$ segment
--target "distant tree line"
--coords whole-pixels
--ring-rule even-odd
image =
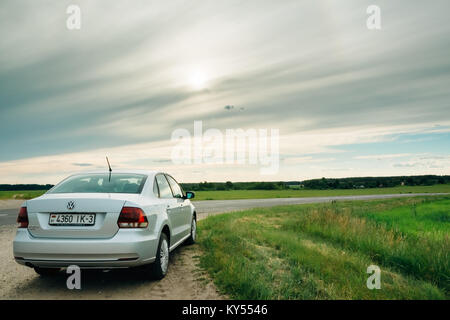
[[[54,186],[55,185],[49,184],[42,185],[38,184],[0,184],[0,191],[14,191],[33,190],[48,190]]]
[[[336,179],[334,178],[325,178],[300,181],[256,182],[208,182],[206,181],[198,183],[181,183],[184,190],[197,191],[245,190],[272,190],[295,189],[347,189],[370,188],[405,186],[423,186],[439,184],[450,184],[450,175],[439,176],[435,175],[423,175],[421,176],[402,176],[380,177],[365,177],[343,178]],[[44,185],[34,184],[0,184],[0,191],[40,190],[47,190],[54,186],[49,184]]]
[[[380,177],[364,177],[346,178],[336,179],[326,178],[307,180],[302,182],[303,187],[307,189],[344,189],[367,188],[376,188],[404,186],[423,186],[439,184],[446,184],[450,183],[450,176],[423,175],[421,176],[402,176]]]
[[[185,190],[200,191],[229,190],[271,190],[294,189],[347,189],[370,188],[377,188],[403,186],[422,186],[440,184],[450,184],[450,176],[424,175],[420,176],[402,176],[380,177],[366,177],[344,178],[334,179],[336,178],[325,178],[300,181],[272,182],[220,182],[181,183]]]
[[[289,186],[284,182],[233,182],[229,181],[225,182],[208,182],[204,182],[196,183],[181,183],[184,190],[199,191],[209,191],[232,190],[276,190],[289,189]]]

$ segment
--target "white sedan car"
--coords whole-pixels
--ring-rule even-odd
[[[146,171],[116,171],[112,173],[98,172],[75,174],[65,179],[40,197],[24,202],[18,217],[19,226],[13,244],[14,259],[20,264],[32,267],[41,275],[50,275],[69,265],[76,265],[82,268],[119,268],[141,266],[156,278],[162,278],[167,274],[169,259],[169,252],[184,242],[194,243],[196,238],[196,211],[189,199],[195,197],[193,192],[184,192],[174,178],[162,172]]]

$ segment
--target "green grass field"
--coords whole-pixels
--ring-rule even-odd
[[[210,200],[252,199],[273,198],[311,197],[329,196],[352,195],[389,194],[400,193],[450,193],[450,185],[441,184],[432,186],[408,186],[389,188],[348,189],[324,190],[240,190],[218,191],[196,191],[195,201]],[[39,196],[45,192],[45,190],[38,190],[28,191],[0,191],[0,199],[30,199]]]
[[[412,193],[450,193],[450,184],[440,184],[442,185],[424,186],[408,186],[388,188],[347,189],[325,190],[240,190],[218,191],[199,191],[195,192],[195,200],[219,200],[242,199],[280,198],[305,197],[335,196],[348,195],[360,195],[383,194]]]
[[[47,191],[44,190],[27,190],[23,191],[0,191],[0,199],[29,199],[37,197],[41,195]]]
[[[199,244],[202,249],[201,264],[209,272],[219,289],[236,299],[448,299],[450,286],[450,196],[441,196],[368,201],[352,201],[327,204],[300,205],[255,209],[210,217],[199,222]],[[366,285],[367,277],[367,267],[373,264],[381,268],[381,290],[369,290]]]

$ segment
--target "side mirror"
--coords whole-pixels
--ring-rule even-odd
[[[193,199],[195,197],[195,193],[191,191],[187,191],[185,197],[185,199]]]

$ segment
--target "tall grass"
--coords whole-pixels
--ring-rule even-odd
[[[449,250],[448,226],[440,231],[445,236],[430,236],[440,220],[432,224],[427,223],[420,226],[427,229],[423,234],[375,220],[376,213],[388,217],[387,211],[408,208],[415,202],[418,215],[426,214],[422,207],[431,204],[448,208],[450,198],[419,203],[422,199],[400,199],[377,201],[336,203],[323,205],[291,206],[248,210],[243,212],[211,217],[199,223],[199,240],[204,252],[200,262],[211,274],[220,288],[235,298],[254,299],[444,299],[448,296]],[[367,268],[371,264],[379,265],[382,271],[382,290],[370,290],[366,288]]]
[[[376,263],[389,266],[402,273],[409,274],[415,277],[429,281],[449,291],[450,259],[450,240],[448,232],[442,237],[434,237],[435,231],[431,230],[423,234],[409,234],[401,231],[396,227],[389,228],[372,220],[353,216],[346,207],[320,207],[318,208],[311,208],[304,214],[296,216],[295,223],[285,223],[282,228],[296,232],[302,232],[314,235],[337,244],[344,248],[363,253]]]

